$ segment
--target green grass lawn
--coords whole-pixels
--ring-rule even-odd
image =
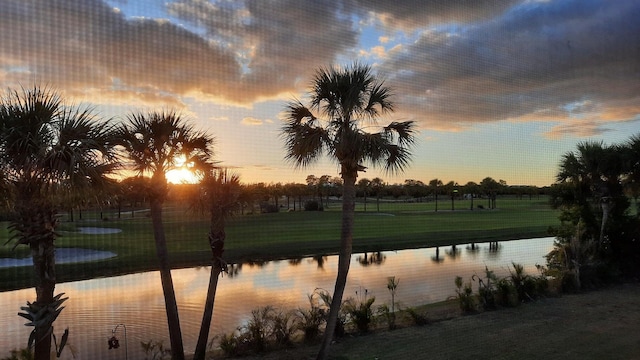
[[[498,199],[496,210],[469,210],[470,202],[462,200],[455,201],[456,211],[451,211],[451,200],[440,201],[436,213],[434,203],[409,203],[384,201],[380,203],[380,213],[376,212],[375,199],[369,199],[366,213],[362,203],[358,204],[354,232],[354,252],[393,250],[477,242],[498,241],[546,236],[548,227],[558,223],[557,212],[549,208],[546,198],[534,199]],[[334,254],[338,251],[341,213],[339,203],[330,203],[325,212],[283,212],[271,214],[239,215],[228,222],[225,258],[231,263],[249,260],[265,260],[319,254]],[[157,263],[150,219],[143,213],[136,213],[134,219],[129,212],[123,212],[120,220],[113,212],[105,213],[110,221],[101,221],[96,213],[85,212],[82,220],[67,223],[63,216],[60,228],[61,237],[56,240],[56,247],[76,247],[110,251],[119,255],[115,258],[87,263],[57,265],[58,282],[117,275],[157,269]],[[177,268],[204,265],[210,262],[210,252],[206,238],[209,224],[206,217],[176,206],[168,206],[164,211],[164,223],[172,266]],[[0,291],[33,286],[33,271],[30,266],[0,269]],[[111,227],[121,229],[121,234],[90,235],[77,233],[77,227]],[[12,244],[0,246],[0,258],[28,256],[28,249],[23,245],[12,251]],[[0,239],[9,239],[5,223],[0,223]],[[475,204],[485,204],[476,200]]]

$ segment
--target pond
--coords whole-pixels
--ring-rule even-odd
[[[536,264],[545,265],[544,255],[553,248],[553,237],[502,242],[496,248],[488,243],[451,247],[429,248],[353,255],[344,298],[353,297],[366,290],[367,294],[376,298],[374,305],[390,304],[391,298],[386,286],[388,277],[393,276],[400,280],[395,299],[403,306],[414,306],[444,300],[455,293],[454,278],[459,275],[468,280],[473,274],[481,275],[486,265],[500,276],[507,275],[512,261],[524,265],[528,274],[537,274]],[[79,359],[96,356],[102,359],[124,359],[124,335],[122,326],[116,331],[122,347],[109,351],[107,341],[116,325],[122,323],[126,325],[130,359],[142,357],[141,341],[163,341],[167,348],[169,343],[159,272],[148,272],[116,277],[57,284],[56,293],[64,292],[69,299],[64,310],[54,325],[58,337],[68,326],[70,333],[69,344]],[[325,256],[252,264],[246,263],[232,267],[233,273],[220,279],[214,312],[211,335],[228,332],[247,321],[252,310],[269,304],[282,309],[308,308],[308,297],[317,287],[333,291],[337,265],[337,256]],[[186,352],[194,352],[208,283],[209,267],[176,270],[172,271]],[[17,316],[20,306],[36,298],[33,288],[0,293],[0,323],[3,327],[0,343],[0,357],[8,356],[10,349],[25,347],[31,328],[24,326],[25,320]],[[67,348],[61,357],[71,359],[71,352]]]

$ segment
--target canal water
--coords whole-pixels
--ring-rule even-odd
[[[512,262],[523,264],[528,274],[537,274],[536,264],[545,265],[544,256],[553,248],[553,238],[532,239],[501,242],[496,249],[488,243],[384,252],[353,255],[344,298],[353,297],[364,292],[376,298],[374,305],[390,304],[391,298],[386,286],[388,277],[395,276],[399,281],[395,301],[406,307],[441,301],[455,294],[454,278],[459,275],[468,280],[474,274],[482,275],[486,266],[501,276],[507,275]],[[91,356],[97,359],[125,359],[124,326],[119,326],[116,333],[121,345],[119,349],[108,349],[108,340],[117,324],[126,326],[129,359],[144,358],[140,341],[161,341],[169,347],[168,333],[159,273],[147,272],[122,276],[58,284],[56,293],[64,292],[69,297],[64,310],[54,325],[54,332],[60,337],[66,327],[70,329],[68,347],[63,353],[62,359],[71,359],[74,352],[77,359],[85,359]],[[257,264],[233,265],[231,275],[225,275],[219,282],[211,331],[211,335],[231,331],[247,321],[253,309],[268,305],[283,309],[309,308],[308,296],[317,288],[333,291],[337,265],[337,256],[320,257],[275,261]],[[209,277],[209,267],[176,270],[172,272],[178,303],[185,350],[192,353],[196,344]],[[8,356],[11,349],[25,347],[31,328],[24,326],[25,320],[17,315],[21,306],[35,299],[34,289],[0,292],[0,357]]]

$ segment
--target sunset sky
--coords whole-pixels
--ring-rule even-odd
[[[360,177],[381,177],[392,184],[406,179],[456,181],[462,184],[489,176],[512,185],[547,185],[553,182],[560,156],[585,140],[601,140],[608,144],[622,142],[640,130],[640,2],[636,0],[495,0],[491,1],[443,0],[313,0],[240,1],[170,0],[3,0],[0,4],[0,84],[3,89],[44,84],[60,91],[71,103],[92,106],[101,117],[119,120],[134,111],[175,109],[216,137],[216,159],[240,174],[243,182],[303,182],[308,174],[338,176],[338,166],[326,160],[306,169],[296,169],[284,160],[284,146],[280,136],[281,114],[288,100],[303,98],[316,69],[334,64],[347,65],[357,61],[369,64],[393,91],[397,110],[380,122],[414,120],[420,126],[412,164],[404,174],[392,175],[371,168]]]

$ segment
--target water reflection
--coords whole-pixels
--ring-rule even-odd
[[[436,263],[440,263],[440,262],[444,261],[444,259],[440,257],[440,251],[439,247],[436,247],[435,250],[435,256],[433,256],[431,257],[432,261]]]
[[[327,260],[327,256],[325,255],[317,255],[312,257],[313,261],[315,261],[317,264],[317,269],[322,270],[324,269],[324,265]]]
[[[365,252],[361,255],[358,255],[356,259],[359,264],[365,267],[366,267],[370,265],[381,265],[385,262],[386,258],[386,254],[385,256],[382,252],[373,252],[370,254]]]
[[[375,306],[392,301],[386,285],[388,277],[393,276],[400,280],[394,299],[404,307],[443,300],[454,293],[453,279],[458,275],[469,279],[473,274],[482,274],[486,265],[499,276],[507,275],[511,261],[523,264],[528,273],[536,273],[535,264],[544,264],[544,256],[554,246],[552,237],[494,244],[482,243],[473,245],[474,250],[462,251],[466,246],[421,249],[370,253],[354,255],[344,297],[354,297],[356,292],[366,288],[369,296],[376,296]],[[169,342],[161,287],[157,271],[117,277],[61,284],[56,287],[70,297],[66,308],[56,322],[56,329],[70,328],[69,344],[76,349],[77,358],[124,359],[124,351],[108,350],[106,345],[116,324],[124,323],[127,327],[130,358],[143,358],[139,342],[149,340]],[[230,331],[248,321],[252,309],[270,304],[284,309],[307,308],[309,302],[308,295],[318,288],[333,289],[337,261],[337,256],[319,256],[312,258],[275,262],[231,264],[229,275],[220,279],[211,332],[212,335]],[[197,269],[184,269],[172,271],[173,275],[186,351],[192,351],[196,343],[208,281],[208,267]],[[30,328],[24,326],[24,320],[16,316],[19,306],[35,296],[32,289],[0,293],[0,322],[5,330],[0,337],[0,357],[8,355],[10,349],[25,347]],[[70,358],[71,352],[64,351],[63,358]]]

